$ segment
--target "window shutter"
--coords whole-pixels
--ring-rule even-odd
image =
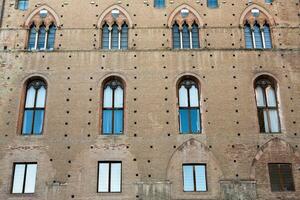
[[[280,164],[280,170],[284,184],[283,187],[284,187],[283,190],[286,191],[295,191],[294,181],[293,180],[292,169],[292,165],[290,164]]]
[[[271,191],[281,191],[280,180],[279,172],[279,168],[278,164],[269,164],[269,172],[271,188]]]

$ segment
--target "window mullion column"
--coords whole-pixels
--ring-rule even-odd
[[[38,39],[39,34],[39,30],[36,30],[35,42],[34,47],[35,51],[37,49]]]
[[[252,40],[253,48],[256,48],[256,44],[254,31],[255,30],[251,29]]]
[[[109,38],[108,44],[109,42],[109,47],[107,48],[111,49],[112,44],[111,46],[112,38],[112,30],[110,26],[109,29],[109,36],[108,40]]]
[[[266,48],[265,39],[265,35],[263,29],[261,29],[261,34],[262,40],[263,48]]]
[[[179,30],[180,36],[180,49],[183,49],[183,39],[182,30]]]
[[[27,170],[27,164],[23,164],[25,165],[24,173],[23,184],[22,193],[25,193],[25,188],[26,184],[25,186],[26,182]]]
[[[190,44],[190,49],[194,48],[193,47],[192,34],[192,30],[189,30]]]
[[[118,30],[118,49],[121,49],[121,30]]]
[[[50,30],[46,30],[45,34],[45,38],[44,49],[45,51],[47,49],[48,35],[48,31]]]

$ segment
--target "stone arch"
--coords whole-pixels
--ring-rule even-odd
[[[192,7],[186,4],[182,4],[173,11],[170,15],[168,19],[168,20],[167,24],[170,29],[175,21],[179,21],[183,23],[186,20],[189,25],[195,21],[198,25],[200,27],[204,25],[204,22],[199,13]],[[183,9],[187,9],[191,12],[184,20],[180,15],[180,11]],[[178,24],[180,25],[182,24]]]
[[[206,164],[207,178],[207,182],[208,192],[203,195],[208,198],[217,198],[220,191],[220,187],[211,187],[213,186],[219,185],[219,180],[223,177],[223,173],[219,164],[217,160],[213,154],[207,146],[199,141],[193,138],[191,138],[185,142],[174,151],[171,157],[168,162],[167,168],[166,179],[172,183],[172,195],[176,196],[176,198],[180,198],[187,194],[183,193],[182,184],[183,183],[182,176],[182,164],[187,163],[199,163]]]
[[[122,7],[118,5],[113,5],[109,7],[103,12],[102,13],[98,20],[97,25],[98,28],[101,28],[105,22],[108,22],[108,24],[112,25],[115,21],[120,27],[125,21],[130,29],[131,28],[133,27],[133,22],[128,12]],[[111,11],[113,10],[116,9],[120,11],[120,15],[117,19],[113,19],[113,18],[110,14]]]
[[[250,174],[250,178],[255,180],[256,176],[256,171],[255,169],[256,165],[262,158],[266,153],[267,152],[271,152],[272,154],[267,156],[269,156],[268,162],[289,162],[293,161],[289,158],[294,157],[296,158],[294,159],[300,161],[300,155],[289,143],[282,139],[277,137],[275,137],[267,142],[262,146],[260,148],[253,159],[251,165]],[[286,155],[284,156],[280,155],[279,157],[277,153],[273,156],[271,155],[276,152],[281,152]]]
[[[57,13],[52,8],[47,5],[41,5],[31,12],[27,18],[24,24],[25,28],[29,29],[30,27],[33,23],[39,26],[40,25],[44,22],[46,27],[47,27],[51,25],[53,23],[57,26],[55,27],[60,27],[61,25],[61,23]],[[50,13],[48,15],[45,19],[41,19],[40,15],[39,17],[39,12],[42,10],[46,10]]]
[[[250,23],[251,26],[254,25],[255,21],[257,21],[260,25],[264,25],[265,21],[266,22],[271,26],[274,26],[275,24],[274,18],[273,17],[266,9],[261,6],[257,4],[252,4],[246,8],[242,13],[240,17],[240,21],[239,23],[241,27],[245,27],[244,26],[246,22]],[[251,11],[251,10],[255,8],[256,8],[260,10],[261,14],[257,17],[252,16]]]

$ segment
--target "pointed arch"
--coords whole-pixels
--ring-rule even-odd
[[[264,23],[262,22],[267,21],[270,26],[274,26],[275,25],[275,21],[273,17],[266,9],[261,6],[257,4],[252,4],[246,8],[241,14],[240,18],[240,22],[239,23],[241,27],[245,27],[244,26],[248,18],[252,16],[248,16],[251,14],[251,10],[255,8],[260,10],[261,11],[263,15],[256,20],[261,21],[263,21],[260,23]],[[255,21],[255,19],[252,20]]]
[[[52,8],[47,5],[41,5],[31,12],[27,18],[24,24],[25,28],[29,29],[32,24],[33,23],[37,23],[41,24],[42,22],[42,20],[38,20],[39,16],[39,12],[42,10],[47,10],[49,13],[48,17],[45,19],[46,23],[46,25],[50,25],[53,23],[57,26],[55,27],[59,27],[61,26],[61,22],[60,21],[59,16]]]
[[[105,9],[104,13],[103,11],[99,18],[97,23],[97,27],[100,28],[102,27],[105,22],[105,19],[112,10],[117,9],[122,13],[120,14],[123,14],[125,19],[122,19],[128,24],[129,28],[132,28],[133,26],[133,22],[128,12],[122,7],[118,5],[113,5]]]
[[[190,20],[194,20],[195,18],[197,25],[198,23],[199,27],[202,27],[204,24],[204,22],[199,13],[192,7],[186,4],[181,4],[183,5],[178,6],[170,15],[168,19],[168,23],[167,24],[169,28],[171,28],[174,22],[174,20],[177,14],[183,9],[188,9],[191,13],[192,14]]]
[[[258,151],[252,161],[251,166],[250,173],[250,177],[251,179],[255,179],[256,177],[256,169],[255,171],[256,165],[262,158],[266,153],[267,152],[272,152],[274,153],[280,151],[285,151],[283,152],[287,155],[275,156],[273,157],[277,157],[281,159],[283,158],[286,159],[281,161],[286,162],[291,162],[291,157],[296,157],[298,161],[299,159],[300,161],[300,156],[299,152],[294,149],[289,143],[282,139],[277,137],[273,138],[260,147]],[[268,159],[268,161],[273,162],[273,160]],[[274,159],[275,162],[278,162],[278,160]]]

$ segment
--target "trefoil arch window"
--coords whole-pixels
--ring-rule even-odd
[[[118,135],[123,134],[124,102],[124,87],[121,81],[117,79],[113,78],[104,84],[103,91],[103,100],[102,121],[102,133],[105,135]]]
[[[255,87],[255,92],[257,108],[258,116],[260,131],[262,133],[278,133],[281,131],[280,128],[280,124],[279,111],[276,90],[276,81],[272,78],[268,76],[261,76],[256,79],[254,87]]]
[[[36,79],[29,82],[28,83],[26,87],[26,92],[24,104],[24,108],[22,126],[22,135],[41,135],[43,130],[45,111],[46,99],[47,87],[46,83],[42,80],[38,79]]]
[[[176,14],[172,22],[172,34],[173,48],[176,49],[189,49],[200,48],[199,33],[199,23],[195,15],[189,10],[185,8],[182,9]]]
[[[179,106],[179,123],[180,133],[183,134],[193,133],[193,134],[197,133],[201,133],[202,129],[201,124],[201,117],[199,88],[197,82],[191,79],[185,79],[180,82],[178,86]]]
[[[38,27],[37,27],[33,24],[32,24],[29,31],[28,48],[30,50],[53,50],[54,48],[55,38],[56,28],[55,24],[51,24],[48,28],[43,24]]]
[[[244,21],[244,32],[245,44],[246,48],[253,49],[268,49],[272,48],[272,46],[271,31],[268,17],[258,9],[254,8],[247,14],[246,15]]]
[[[125,14],[121,11],[118,9],[113,9],[112,11],[107,14],[104,18],[101,26],[102,30],[102,49],[128,49],[128,20]]]

